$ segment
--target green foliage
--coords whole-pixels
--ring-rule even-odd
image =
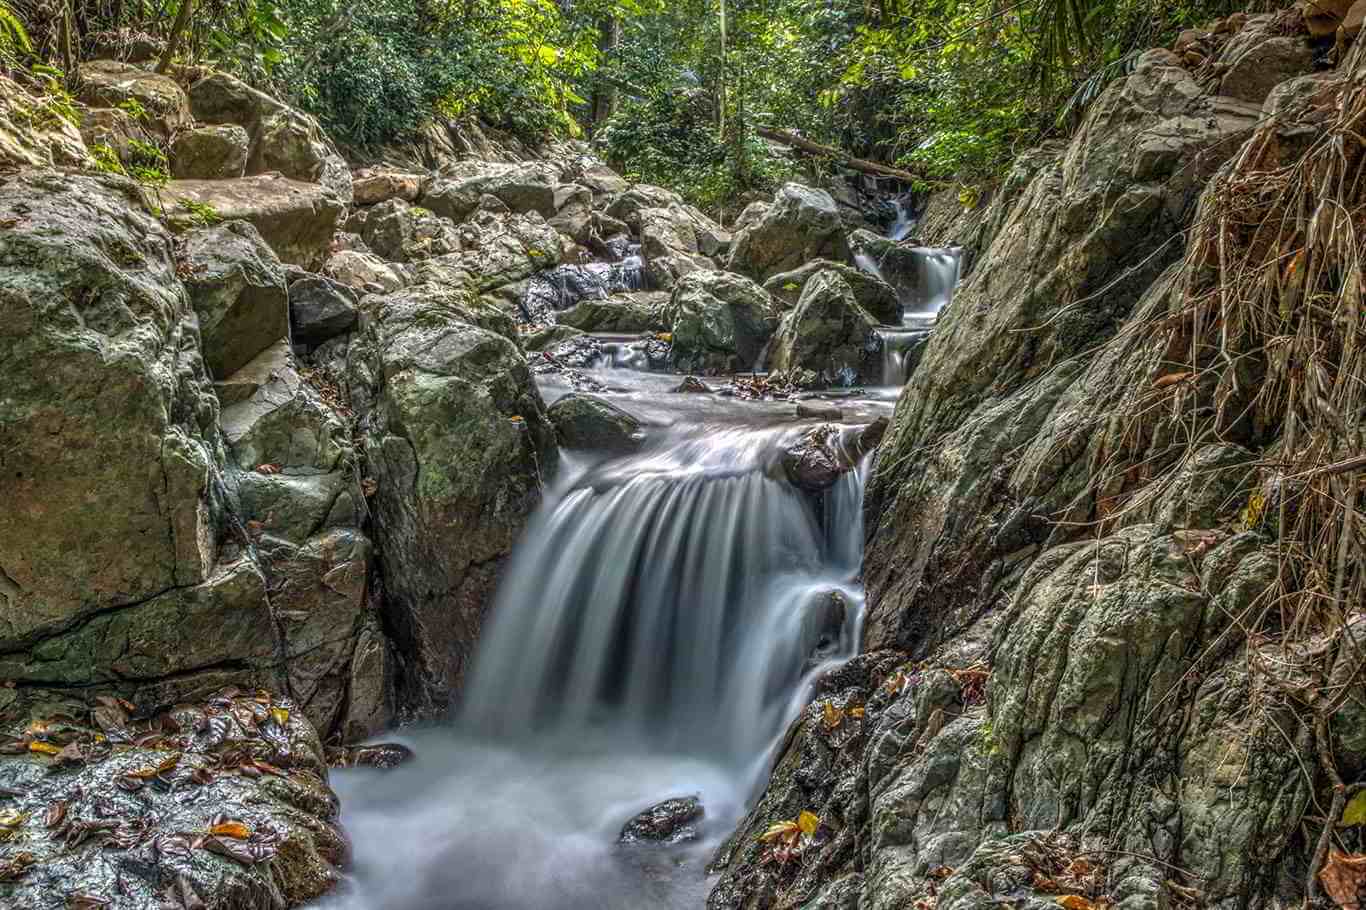
[[[154,144],[135,139],[129,139],[129,159],[127,167],[128,174],[141,183],[155,187],[164,186],[170,179],[168,158],[162,150]]]
[[[32,45],[26,27],[13,7],[5,0],[0,0],[0,63],[9,62],[17,62],[22,56],[32,52]]]
[[[190,222],[195,225],[209,227],[220,223],[224,220],[221,215],[212,205],[189,199],[181,199],[178,204],[187,211]]]
[[[95,168],[101,172],[120,175],[127,175],[116,149],[106,143],[95,143],[88,148],[93,160]]]
[[[142,122],[148,121],[150,116],[144,105],[136,98],[128,98],[118,103],[117,108],[128,114],[135,120]]]

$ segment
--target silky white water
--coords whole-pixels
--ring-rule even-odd
[[[853,583],[862,556],[862,471],[846,475],[818,505],[785,481],[777,457],[798,428],[759,419],[756,427],[679,422],[640,454],[595,462],[570,460],[510,560],[454,724],[401,738],[417,752],[416,761],[390,771],[346,770],[333,775],[355,851],[354,870],[344,890],[324,906],[337,910],[580,910],[584,908],[700,908],[706,900],[706,860],[732,828],[766,777],[773,748],[800,707],[813,672],[853,653],[862,594]],[[665,798],[698,793],[706,807],[697,842],[676,846],[616,844],[620,828],[632,815]]]

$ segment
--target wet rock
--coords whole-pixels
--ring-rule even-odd
[[[434,179],[420,196],[420,204],[438,214],[458,223],[467,219],[479,206],[481,197],[487,195],[496,198],[513,214],[537,213],[545,219],[556,215],[555,194],[557,184],[553,175],[544,167],[534,162],[516,165],[490,165],[481,174],[453,179]]]
[[[750,280],[728,272],[704,271],[685,276],[674,290],[664,314],[671,335],[670,357],[677,370],[702,373],[734,372],[753,369],[778,324],[778,310],[767,292]]]
[[[146,210],[138,186],[122,178],[32,173],[0,179],[0,309],[0,365],[5,387],[0,433],[4,440],[5,507],[0,519],[0,653],[18,649],[100,612],[136,605],[169,590],[205,581],[216,562],[218,509],[211,489],[218,454],[217,405],[198,347],[194,315],[176,277],[171,237]]]
[[[521,298],[524,317],[536,321],[556,321],[589,331],[614,331],[606,328],[588,328],[596,316],[604,322],[611,321],[610,315],[616,311],[623,322],[633,315],[643,318],[640,298],[617,298],[613,296],[640,290],[643,280],[638,263],[592,263],[585,265],[561,265],[534,275]],[[610,307],[626,307],[626,310],[614,310]],[[575,307],[584,307],[581,312],[574,312]]]
[[[293,282],[289,287],[289,305],[291,337],[295,344],[313,348],[332,338],[352,330],[357,322],[359,297],[355,291],[344,284],[318,276],[309,276]]]
[[[896,291],[885,281],[851,266],[826,260],[815,260],[793,271],[777,274],[764,283],[764,289],[788,308],[794,308],[798,303],[809,281],[821,272],[834,271],[850,286],[857,303],[884,325],[899,325],[901,321],[901,305]]]
[[[648,209],[666,209],[670,207],[683,205],[682,198],[676,193],[650,184],[637,184],[614,196],[604,210],[604,214],[623,223],[634,233],[640,235],[642,227],[642,213]]]
[[[289,338],[288,293],[279,260],[250,222],[231,221],[224,224],[191,232],[185,239],[182,257],[187,275],[185,283],[200,324],[204,361],[212,376],[222,379],[232,375],[277,340]]]
[[[239,178],[244,176],[250,147],[250,137],[244,128],[234,123],[215,126],[201,126],[177,132],[171,141],[170,152],[171,173],[174,178],[212,180]]]
[[[317,184],[301,182],[278,176],[264,175],[231,180],[172,180],[162,192],[167,204],[167,214],[173,224],[193,226],[203,218],[185,203],[209,210],[224,221],[245,220],[253,225],[282,262],[308,268],[320,267],[326,258],[333,234],[344,211],[343,205]]]
[[[710,394],[713,390],[704,382],[700,379],[694,376],[688,376],[673,390],[675,393],[698,394]]]
[[[796,307],[784,316],[774,338],[770,367],[776,372],[804,369],[814,371],[824,383],[832,385],[852,385],[876,380],[880,371],[882,341],[875,331],[878,321],[858,304],[851,288],[837,271],[823,271],[809,280]]]
[[[823,424],[804,433],[800,439],[785,451],[782,463],[789,480],[795,485],[808,492],[819,492],[830,488],[840,477],[854,466],[853,458],[846,450],[840,428],[832,424]]]
[[[626,333],[657,332],[669,328],[663,317],[671,295],[661,292],[638,292],[614,295],[604,300],[584,300],[569,309],[557,314],[557,320],[561,325],[571,326],[586,332],[607,332]]]
[[[386,568],[385,625],[405,659],[397,684],[400,699],[418,716],[444,714],[466,668],[501,567],[540,497],[540,478],[553,470],[557,457],[554,436],[509,318],[481,304],[472,293],[447,286],[422,286],[422,291],[367,298],[360,329],[350,345],[347,383],[361,428],[360,444],[374,492],[369,499],[378,550]],[[475,323],[504,327],[501,334]]]
[[[415,757],[415,753],[405,745],[398,743],[378,743],[327,750],[328,763],[333,767],[365,767],[383,770],[388,770],[409,762]]]
[[[148,113],[148,122],[163,139],[192,123],[189,101],[184,90],[169,76],[156,73],[133,64],[112,60],[95,60],[83,64],[80,69],[81,86],[79,98],[91,107],[116,108],[126,102],[136,102]]]
[[[773,203],[757,221],[736,233],[726,268],[763,282],[776,274],[795,269],[814,259],[826,258],[841,262],[848,261],[849,251],[843,226],[834,199],[826,191],[789,183],[778,192]]]
[[[633,844],[645,842],[667,844],[675,844],[697,839],[698,834],[695,823],[701,820],[705,813],[700,798],[696,796],[669,799],[650,807],[629,820],[623,827],[619,836],[619,844]]]
[[[522,336],[523,347],[530,352],[539,352],[552,349],[563,343],[579,337],[585,334],[582,330],[565,325],[549,325],[540,327]]]
[[[252,175],[276,172],[291,180],[321,185],[329,197],[341,206],[349,206],[353,200],[351,172],[344,159],[313,117],[280,102],[225,73],[214,72],[194,82],[189,88],[189,103],[195,119],[208,124],[235,124],[245,129],[250,136],[251,146],[245,174]]]
[[[23,693],[9,714],[20,719],[0,730],[0,742],[24,744],[23,754],[0,754],[0,786],[17,792],[5,805],[29,818],[22,839],[0,845],[0,864],[21,870],[0,884],[0,897],[9,907],[53,906],[53,896],[80,891],[120,907],[155,910],[168,892],[203,910],[237,910],[244,907],[298,907],[336,887],[350,850],[337,821],[337,799],[328,786],[319,737],[290,700],[261,692],[248,697],[231,687],[157,714],[108,698],[87,703],[40,690]]]
[[[829,421],[838,421],[842,419],[843,413],[837,406],[819,403],[803,402],[798,402],[796,409],[796,416],[800,419],[817,419]]]
[[[421,193],[425,177],[416,174],[375,169],[363,169],[353,174],[353,190],[354,204],[358,206],[372,205],[394,199],[410,202],[416,202]]]
[[[644,439],[640,421],[626,411],[606,400],[592,395],[572,393],[559,399],[547,410],[547,415],[554,426],[560,442],[565,448],[617,452],[637,451]]]

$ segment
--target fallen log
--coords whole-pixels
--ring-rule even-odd
[[[849,168],[869,175],[892,178],[908,183],[922,179],[923,175],[871,161],[854,157],[839,149],[814,142],[789,131],[770,127],[758,126],[755,131],[763,138],[816,155],[828,157]]]

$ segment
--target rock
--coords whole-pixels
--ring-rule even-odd
[[[182,260],[187,274],[185,283],[200,324],[204,361],[211,375],[222,380],[237,371],[276,341],[289,338],[289,316],[288,293],[279,260],[252,225],[244,221],[231,221],[219,226],[192,231],[186,238]]]
[[[344,742],[359,742],[370,739],[388,729],[396,715],[394,694],[396,682],[396,662],[388,642],[375,621],[365,624],[357,636],[351,664],[351,676],[347,692],[346,714],[341,723],[341,735]],[[355,762],[369,767],[392,767],[411,757],[411,752],[400,746],[381,744],[355,757]]]
[[[628,182],[604,163],[592,158],[585,158],[574,164],[566,173],[566,178],[589,188],[596,199],[613,196],[627,190],[629,186]]]
[[[372,169],[363,169],[353,174],[353,200],[355,205],[360,206],[372,205],[394,199],[415,203],[421,194],[425,179],[422,175],[384,170]]]
[[[125,103],[137,103],[146,113],[145,123],[163,138],[168,138],[178,130],[190,126],[193,121],[186,93],[173,78],[131,64],[113,60],[92,60],[80,66],[81,87],[78,97],[90,107],[116,108]]]
[[[688,376],[673,390],[675,393],[698,394],[709,394],[713,392],[710,386],[695,376]]]
[[[733,227],[733,232],[738,233],[744,229],[758,224],[771,208],[771,203],[756,201],[747,205],[736,218]]]
[[[1347,18],[1350,11],[1355,4],[1355,0],[1301,0],[1299,8],[1311,36],[1318,38],[1334,35]]]
[[[824,271],[809,280],[795,309],[784,316],[775,335],[770,363],[772,370],[783,372],[799,369],[813,370],[825,383],[847,385],[876,381],[881,369],[881,340],[876,332],[877,320],[857,303],[852,290],[838,272]]]
[[[112,150],[117,160],[125,166],[132,165],[137,154],[134,142],[154,145],[156,140],[139,122],[126,111],[113,108],[94,108],[83,111],[80,132],[87,149],[94,149],[100,146],[105,146]]]
[[[559,399],[548,410],[547,415],[554,426],[560,443],[566,448],[616,452],[628,452],[637,450],[644,440],[640,422],[626,411],[606,400],[592,395],[572,393]]]
[[[553,348],[567,341],[580,337],[585,334],[582,330],[565,325],[550,325],[541,327],[522,336],[522,345],[528,352],[538,352]]]
[[[314,269],[323,264],[334,232],[344,210],[342,204],[316,184],[304,183],[277,176],[264,175],[231,180],[173,180],[162,192],[168,203],[168,216],[174,224],[193,225],[203,220],[190,205],[224,220],[245,220],[253,225],[283,263]]]
[[[385,623],[405,661],[398,682],[399,700],[417,716],[444,714],[466,668],[500,569],[540,497],[540,477],[552,473],[557,457],[552,430],[520,349],[510,318],[482,306],[470,291],[428,285],[423,290],[366,299],[360,330],[349,349],[348,386],[361,428],[360,444],[374,492],[370,502],[378,550],[386,571]],[[477,326],[475,321],[505,326],[506,335]]]
[[[28,856],[27,871],[0,885],[7,905],[33,907],[50,905],[54,896],[79,890],[123,907],[159,908],[167,891],[183,895],[183,905],[212,910],[238,910],[245,907],[296,907],[317,899],[338,885],[350,851],[338,822],[338,801],[328,785],[319,738],[292,700],[266,694],[266,705],[234,688],[204,691],[197,700],[134,722],[116,702],[96,703],[41,690],[22,694],[0,739],[21,736],[30,721],[48,723],[54,732],[46,734],[78,756],[68,761],[36,752],[0,756],[0,785],[19,794],[7,800],[7,807],[35,820],[26,826],[22,851],[11,849],[1,862]],[[186,832],[205,832],[222,820],[244,826],[246,837],[210,836],[198,847]],[[151,745],[124,743],[111,751],[106,737],[112,728],[120,739],[151,740]],[[135,775],[170,764],[150,783]],[[260,717],[268,736],[259,733],[252,717]],[[254,773],[230,773],[243,764]],[[40,824],[45,815],[56,823]]]
[[[213,383],[222,407],[226,408],[251,398],[263,387],[273,382],[281,381],[281,377],[288,377],[297,384],[297,376],[294,372],[291,348],[287,339],[281,339],[262,352],[249,363],[225,379]]]
[[[536,213],[547,219],[556,215],[556,183],[554,177],[541,165],[529,163],[518,165],[500,165],[490,167],[480,174],[461,178],[433,180],[420,197],[421,204],[438,215],[459,223],[465,221],[479,206],[481,198],[486,195],[494,197],[513,214]]]
[[[1366,20],[1366,0],[1356,0],[1343,19],[1338,31],[1338,43],[1340,47],[1344,47],[1354,41],[1360,33]]]
[[[818,492],[829,488],[845,473],[851,468],[851,461],[843,451],[842,439],[838,427],[832,424],[823,424],[804,433],[799,441],[785,451],[783,459],[783,466],[790,482],[804,490]]]
[[[685,276],[674,290],[664,315],[671,332],[670,358],[679,371],[709,373],[753,370],[778,323],[778,311],[771,297],[758,285],[738,275],[716,271],[702,271]]]
[[[0,653],[21,649],[99,613],[109,620],[138,611],[125,609],[171,590],[199,584],[211,576],[217,557],[217,516],[222,507],[213,490],[218,447],[217,406],[200,354],[194,315],[176,277],[171,238],[145,208],[140,189],[128,179],[37,172],[0,180],[0,313],[0,372],[5,378],[0,417],[6,507],[0,519]]]
[[[294,282],[289,286],[289,308],[291,335],[293,343],[313,348],[332,338],[352,330],[356,324],[359,314],[357,293],[346,285],[316,276],[310,276]]]
[[[605,356],[602,344],[597,338],[581,333],[576,333],[568,337],[544,348],[540,360],[544,362],[553,362],[557,367],[575,369],[587,369],[598,365]]]
[[[671,206],[683,206],[682,198],[676,193],[656,186],[645,184],[637,184],[614,196],[604,210],[604,214],[625,224],[634,233],[638,235],[642,227],[641,213],[647,209],[667,209]]]
[[[664,311],[670,299],[670,294],[658,292],[638,292],[611,296],[604,300],[584,300],[569,309],[558,313],[556,319],[561,324],[589,332],[639,333],[664,331],[668,326],[664,319]]]
[[[416,757],[414,752],[408,747],[400,743],[378,743],[366,745],[348,747],[329,751],[329,763],[335,767],[366,767],[381,770],[388,770],[407,763]]]
[[[208,124],[235,124],[245,129],[250,136],[251,148],[246,169],[248,176],[276,172],[291,180],[320,184],[337,203],[348,207],[353,201],[351,172],[345,161],[314,118],[288,106],[225,73],[213,72],[191,84],[189,91],[189,103],[195,119]]]
[[[171,141],[170,151],[171,173],[176,179],[215,180],[238,178],[244,176],[248,158],[250,139],[245,129],[234,123],[215,126],[201,126],[177,132]]]
[[[726,268],[763,282],[776,274],[795,269],[813,259],[824,258],[842,262],[848,260],[849,252],[844,230],[835,202],[828,192],[789,182],[778,192],[773,203],[757,222],[739,230],[735,236]]]
[[[701,820],[705,813],[700,798],[696,796],[669,799],[648,808],[635,816],[624,825],[619,836],[619,843],[630,844],[644,842],[675,844],[696,839],[698,835],[694,822]]]
[[[796,408],[796,416],[800,419],[817,419],[825,421],[839,421],[843,419],[843,413],[838,407],[831,405],[815,404],[808,402],[798,402]]]
[[[384,258],[396,262],[406,262],[459,252],[462,246],[454,226],[425,209],[413,206],[396,198],[374,205],[368,209],[361,234],[368,247]]]
[[[793,271],[777,274],[764,283],[764,287],[776,300],[790,308],[796,306],[809,280],[824,271],[834,271],[849,285],[858,304],[883,325],[900,325],[902,308],[896,291],[885,281],[852,266],[827,260],[815,260]]]
[[[15,82],[0,73],[0,164],[9,167],[50,167],[59,166],[88,167],[91,162],[82,136],[75,126],[61,117],[44,118],[36,123],[30,112],[36,100]]]
[[[1279,34],[1271,17],[1258,18],[1231,39],[1220,55],[1220,63],[1226,67],[1219,88],[1220,94],[1260,105],[1275,86],[1297,76],[1311,72],[1314,68],[1313,51],[1308,40],[1299,35],[1287,36]]]
[[[390,293],[400,289],[407,283],[400,273],[373,253],[351,250],[342,250],[332,255],[323,266],[323,274],[358,292],[377,293]]]

